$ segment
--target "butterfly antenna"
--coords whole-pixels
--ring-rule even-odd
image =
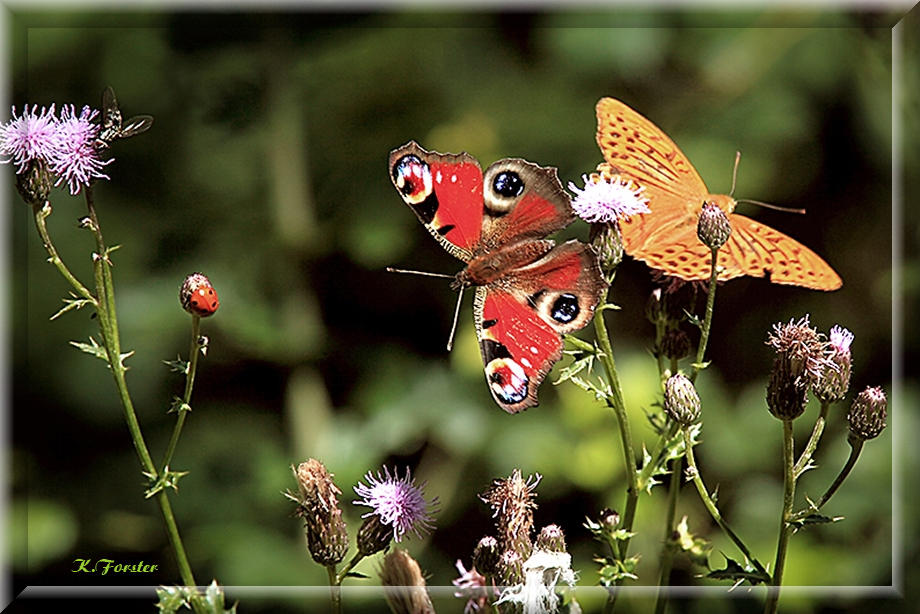
[[[731,189],[729,195],[729,196],[733,196],[735,189],[736,185],[737,173],[740,161],[741,153],[740,151],[736,151],[736,156],[733,169],[733,173]]]
[[[735,202],[742,203],[748,203],[774,210],[788,213],[805,214],[807,209],[801,208],[794,208],[784,207],[760,201],[748,199],[739,199]]]
[[[453,278],[456,276],[447,274],[412,270],[401,269],[390,267],[386,267],[386,272],[396,273],[413,274],[417,275],[434,277],[445,278]]]
[[[463,293],[464,288],[461,286],[459,290],[458,295],[453,322],[447,345],[447,350],[449,353],[452,349],[453,342],[458,322],[459,315]]]

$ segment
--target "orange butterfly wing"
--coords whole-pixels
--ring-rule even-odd
[[[745,275],[759,277],[769,274],[771,282],[822,290],[834,290],[843,285],[840,277],[823,259],[808,248],[780,232],[741,215],[732,214],[736,202],[730,196],[710,194],[699,174],[673,141],[653,123],[620,101],[605,97],[598,102],[596,109],[598,122],[597,141],[606,161],[598,170],[605,175],[617,174],[631,179],[644,188],[650,212],[619,222],[626,253],[669,275],[689,281],[709,279],[711,252],[697,237],[697,221],[705,201],[716,202],[728,216],[733,230],[730,239],[719,251],[718,264],[723,268],[718,277],[722,281]]]

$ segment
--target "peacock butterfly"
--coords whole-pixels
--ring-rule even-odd
[[[474,318],[485,374],[492,396],[501,408],[512,414],[537,405],[537,389],[555,362],[562,356],[562,334],[582,329],[591,319],[606,286],[593,248],[573,239],[560,245],[544,237],[570,224],[575,218],[568,195],[563,189],[555,168],[542,167],[518,158],[505,158],[494,163],[483,172],[479,162],[467,153],[445,154],[427,151],[413,141],[391,152],[389,159],[390,177],[403,199],[446,250],[467,264],[455,277],[452,287],[460,290],[475,285]]]

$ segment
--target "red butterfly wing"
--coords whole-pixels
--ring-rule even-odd
[[[483,217],[483,176],[481,167],[476,159],[465,153],[454,155],[427,151],[413,141],[391,152],[389,160],[390,177],[405,202],[410,206],[432,235],[453,255],[466,262],[479,247],[482,235]]]
[[[538,404],[537,389],[555,362],[561,357],[563,344],[561,335],[581,329],[591,320],[605,286],[596,257],[589,247],[576,241],[570,241],[557,247],[535,262],[512,271],[504,278],[490,285],[477,288],[474,306],[476,327],[487,380],[494,400],[509,413],[516,413]]]

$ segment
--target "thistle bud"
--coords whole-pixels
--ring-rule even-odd
[[[217,294],[206,276],[200,273],[193,273],[184,280],[179,293],[180,302],[184,310],[193,315],[200,317],[208,317],[214,314],[220,305]]]
[[[699,418],[701,402],[693,383],[683,374],[678,373],[670,377],[666,382],[664,396],[664,407],[667,414],[671,419],[683,426],[688,426]]]
[[[826,370],[833,367],[827,357],[827,344],[815,329],[809,326],[808,316],[804,316],[798,323],[778,324],[774,325],[774,333],[770,335],[767,344],[774,347],[776,354],[767,387],[767,403],[771,414],[782,420],[792,420],[804,413],[809,389],[822,378]]]
[[[394,614],[434,614],[434,608],[426,588],[426,583],[418,564],[405,550],[396,549],[384,558],[382,567],[379,571],[381,582],[385,589],[384,595],[387,603]]]
[[[545,527],[541,530],[536,540],[535,547],[542,550],[553,552],[566,552],[566,548],[564,534],[561,528],[557,525],[552,524]]]
[[[617,528],[620,522],[620,516],[618,512],[609,508],[605,508],[600,513],[600,520],[602,525],[607,529],[612,532]]]
[[[828,358],[831,364],[824,372],[822,376],[815,384],[813,388],[816,397],[823,403],[829,404],[843,401],[848,391],[850,381],[852,360],[850,346],[854,337],[852,333],[843,328],[836,326],[830,330],[828,349],[830,353]]]
[[[589,242],[597,255],[599,263],[607,281],[611,282],[618,266],[623,258],[624,251],[620,229],[616,223],[592,224],[589,236]]]
[[[29,161],[24,168],[24,172],[17,174],[16,187],[24,201],[34,207],[39,208],[45,204],[53,186],[53,177],[49,171],[45,162],[41,159],[36,158]]]
[[[498,574],[500,567],[501,555],[497,541],[494,537],[488,536],[482,538],[476,546],[473,555],[473,567],[485,576],[493,577]]]
[[[878,436],[886,426],[887,410],[887,399],[883,390],[879,387],[868,387],[855,398],[847,416],[850,432],[850,439],[869,440]]]
[[[365,557],[372,555],[387,549],[394,535],[392,527],[383,523],[379,515],[372,515],[367,517],[359,529],[357,539],[357,543],[358,551]]]
[[[348,546],[346,527],[336,496],[342,494],[333,481],[333,477],[321,462],[311,458],[297,467],[294,471],[299,486],[299,498],[289,493],[287,497],[299,503],[297,514],[305,519],[305,529],[308,548],[313,559],[318,563],[327,567],[335,565],[344,559]]]
[[[501,577],[501,583],[506,586],[512,586],[523,583],[524,579],[523,566],[523,558],[515,550],[507,550],[502,555],[500,563]]]
[[[666,332],[661,342],[660,351],[662,356],[669,359],[679,360],[689,355],[692,349],[690,337],[685,331],[678,329],[671,329]]]
[[[729,238],[731,233],[731,226],[727,216],[717,204],[709,202],[704,202],[698,222],[697,233],[699,240],[712,250],[716,250],[723,246]]]
[[[781,420],[792,420],[798,418],[806,410],[808,387],[801,385],[801,381],[796,378],[795,371],[788,358],[780,356],[774,360],[767,387],[767,397],[768,409],[773,416]]]

